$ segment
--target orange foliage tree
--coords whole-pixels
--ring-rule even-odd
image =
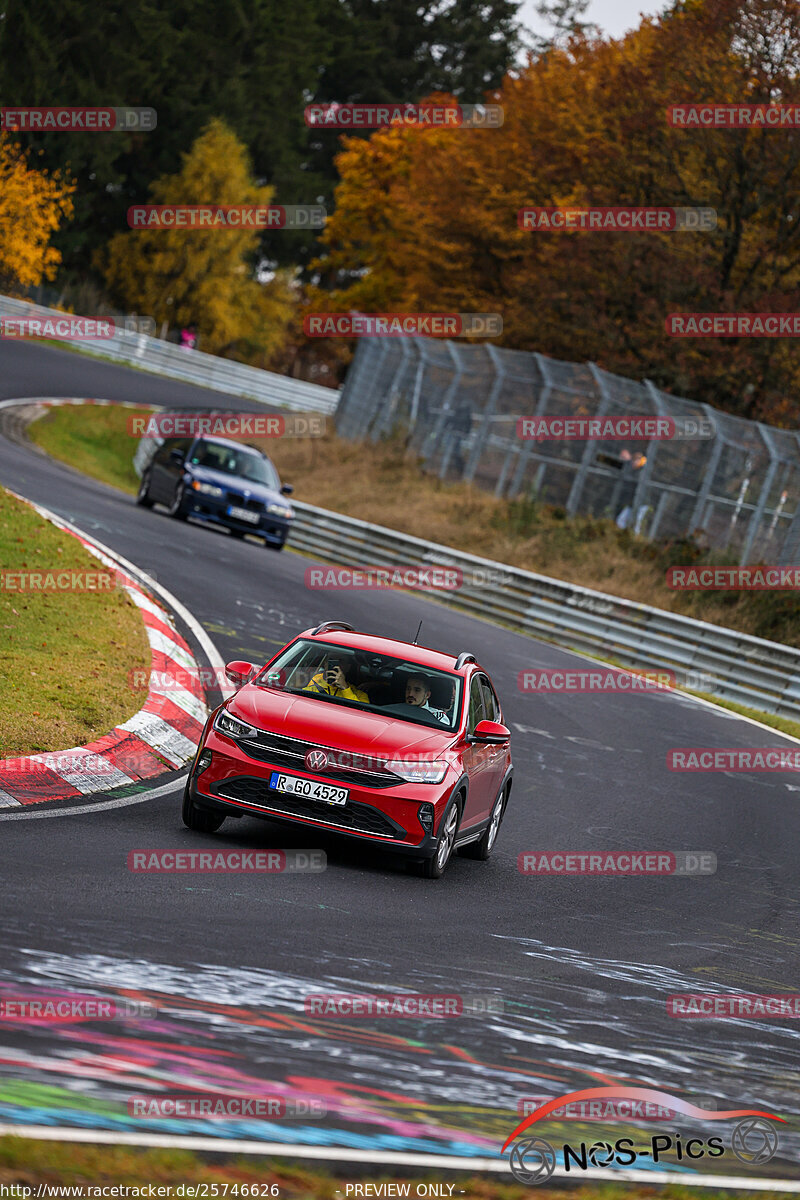
[[[669,126],[665,110],[676,103],[793,101],[800,72],[800,9],[795,0],[686,0],[658,19],[645,19],[639,28],[617,42],[582,36],[537,57],[488,99],[504,106],[505,124],[497,130],[383,130],[366,140],[346,139],[338,163],[342,181],[324,237],[327,255],[316,264],[321,282],[309,298],[314,310],[500,311],[504,319],[503,344],[571,360],[594,360],[613,372],[652,379],[666,388],[751,416],[781,421],[789,418],[800,371],[794,343],[785,339],[671,339],[664,330],[669,312],[711,311],[784,312],[800,309],[800,129],[685,130]],[[718,227],[712,232],[521,231],[516,212],[527,205],[599,205],[698,206],[716,209]]]

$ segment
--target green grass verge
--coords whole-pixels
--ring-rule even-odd
[[[131,417],[150,414],[151,409],[91,405],[79,406],[66,405],[47,409],[46,414],[28,426],[28,435],[31,441],[53,457],[100,481],[135,495],[139,483],[132,462],[138,440],[127,432],[127,423]]]
[[[167,1189],[162,1196],[186,1197],[186,1189],[178,1192],[180,1185],[208,1183],[207,1196],[224,1197],[222,1185],[228,1184],[228,1198],[236,1200],[231,1185],[239,1184],[239,1197],[246,1186],[249,1194],[269,1196],[271,1188],[278,1200],[347,1200],[347,1181],[375,1184],[381,1182],[410,1183],[409,1196],[416,1197],[416,1187],[422,1183],[453,1184],[453,1200],[484,1200],[531,1200],[531,1189],[502,1179],[452,1172],[387,1173],[378,1169],[350,1171],[344,1166],[331,1173],[286,1160],[228,1155],[203,1156],[184,1150],[151,1150],[44,1141],[8,1136],[0,1138],[0,1184],[20,1184],[35,1187],[40,1184],[62,1184],[84,1189],[82,1194],[91,1197],[86,1187],[109,1186],[145,1187],[149,1184]],[[724,1197],[751,1196],[749,1192],[670,1185],[613,1183],[589,1186],[573,1185],[568,1193],[573,1200],[641,1200],[656,1196],[669,1200],[720,1200]],[[564,1190],[538,1185],[535,1194],[543,1200],[563,1200]],[[775,1200],[783,1194],[777,1189],[758,1193],[765,1200]]]
[[[82,745],[107,733],[116,725],[128,719],[142,706],[143,694],[130,688],[129,674],[133,669],[149,671],[151,653],[139,611],[122,589],[106,591],[26,592],[0,589],[0,759]],[[106,571],[100,562],[84,549],[78,540],[40,517],[31,507],[0,489],[0,567],[13,571]]]

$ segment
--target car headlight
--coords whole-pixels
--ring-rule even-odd
[[[268,503],[265,508],[269,514],[287,518],[293,516],[293,511],[290,507],[276,503]]]
[[[398,775],[407,782],[416,783],[439,784],[444,778],[448,765],[446,761],[441,760],[423,761],[398,759],[385,762],[386,769]]]
[[[200,493],[216,497],[221,497],[223,494],[223,489],[219,487],[194,480],[191,484],[192,489]]]
[[[251,738],[256,736],[258,732],[255,728],[233,716],[223,709],[217,716],[214,722],[214,729],[232,738]]]

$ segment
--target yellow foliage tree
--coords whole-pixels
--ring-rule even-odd
[[[62,221],[72,216],[74,184],[57,172],[38,171],[30,166],[27,153],[6,135],[0,135],[0,288],[7,291],[17,287],[31,287],[40,284],[43,279],[52,279],[61,260],[61,253],[50,244],[51,235],[59,229]]]
[[[282,343],[294,309],[289,279],[279,273],[267,285],[258,283],[252,272],[260,238],[257,229],[213,228],[158,228],[135,230],[112,237],[103,263],[106,282],[113,297],[123,308],[152,316],[160,326],[165,321],[171,326],[196,326],[203,351],[272,355]],[[151,202],[163,205],[269,205],[273,197],[272,188],[260,187],[253,180],[246,148],[223,122],[214,119],[196,140],[177,174],[160,178],[151,187]]]

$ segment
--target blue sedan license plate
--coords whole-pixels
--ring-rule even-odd
[[[258,524],[260,518],[259,514],[237,506],[228,506],[227,515],[236,519],[254,524]]]

